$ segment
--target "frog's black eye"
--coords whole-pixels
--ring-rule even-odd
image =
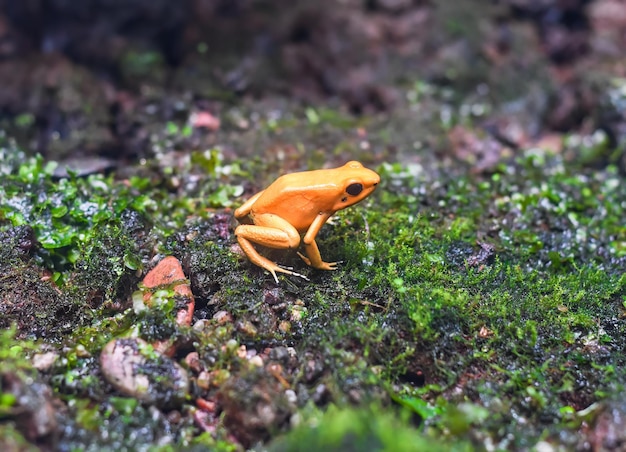
[[[359,183],[352,183],[354,184],[350,184],[346,189],[346,192],[350,195],[355,196],[359,195],[362,191],[363,189],[363,185]]]

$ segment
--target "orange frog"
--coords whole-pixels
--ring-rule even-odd
[[[317,269],[328,270],[335,270],[337,262],[328,263],[323,261],[315,240],[320,229],[334,213],[359,202],[371,194],[375,189],[380,180],[380,176],[357,161],[351,161],[338,168],[293,173],[281,176],[266,189],[256,194],[234,212],[235,217],[241,224],[236,228],[235,233],[239,244],[251,262],[270,272],[278,284],[276,271],[308,279],[302,275],[280,266],[259,254],[252,243],[279,249],[297,249],[302,239],[306,256],[297,252],[306,264]]]

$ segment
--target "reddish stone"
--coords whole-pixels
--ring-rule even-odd
[[[176,316],[176,322],[182,326],[190,326],[192,320],[195,307],[195,301],[189,283],[186,278],[179,260],[173,256],[168,256],[160,261],[144,278],[143,283],[146,288],[157,288],[165,286],[172,286],[175,293],[187,300],[187,304],[186,308],[179,310]],[[167,356],[172,356],[175,352],[175,345],[173,340],[167,339],[168,340],[159,341],[152,344],[155,350]],[[152,292],[146,291],[143,296],[144,301],[148,307],[151,305]]]

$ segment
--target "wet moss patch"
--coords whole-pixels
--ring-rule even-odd
[[[335,272],[323,272],[306,267],[294,252],[271,251],[268,255],[308,276],[310,281],[281,275],[278,282],[237,253],[230,208],[271,180],[271,175],[317,154],[292,149],[284,161],[227,160],[218,148],[183,157],[171,166],[149,160],[130,176],[72,175],[59,179],[41,158],[28,158],[7,144],[1,166],[5,183],[0,189],[1,291],[5,328],[14,323],[20,334],[58,345],[56,362],[37,374],[66,409],[60,443],[74,445],[87,440],[103,447],[121,443],[123,437],[108,438],[102,425],[124,425],[124,433],[138,430],[137,443],[233,450],[261,445],[283,451],[303,442],[326,447],[368,443],[383,448],[401,440],[458,451],[474,447],[533,448],[540,440],[575,447],[589,438],[578,430],[582,422],[614,422],[602,407],[616,405],[624,384],[624,318],[626,294],[624,209],[626,191],[615,166],[591,171],[566,161],[565,155],[529,148],[487,170],[474,172],[462,162],[430,168],[426,159],[408,164],[385,162],[375,167],[383,179],[376,193],[358,206],[338,213],[321,229],[317,242],[326,261],[342,261]],[[121,395],[103,380],[98,357],[106,344],[114,338],[171,339],[179,346],[172,358],[184,367],[190,378],[189,395],[175,407],[160,408]],[[191,328],[175,323],[180,300],[167,287],[160,291],[161,303],[146,311],[135,303],[142,275],[168,254],[179,258],[197,303]],[[294,119],[293,127],[302,127],[310,133],[364,126],[315,110]],[[262,122],[258,126],[276,133],[276,126]],[[389,428],[398,432],[397,438],[387,437]],[[158,380],[160,369],[147,369]]]

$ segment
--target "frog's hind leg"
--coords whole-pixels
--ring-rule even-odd
[[[238,235],[237,239],[240,246],[251,262],[260,267],[266,270],[272,274],[277,284],[278,284],[278,280],[276,272],[279,272],[303,278],[303,279],[308,280],[306,276],[295,272],[286,268],[282,267],[261,255],[259,254],[250,241]]]
[[[268,271],[273,275],[276,282],[279,283],[275,272],[279,272],[301,277],[307,279],[305,276],[282,267],[262,256],[259,253],[254,247],[252,243],[255,243],[272,248],[281,249],[297,249],[300,243],[300,236],[298,231],[285,220],[275,215],[263,215],[254,217],[255,224],[251,225],[241,225],[236,228],[235,233],[240,246],[252,263]]]

